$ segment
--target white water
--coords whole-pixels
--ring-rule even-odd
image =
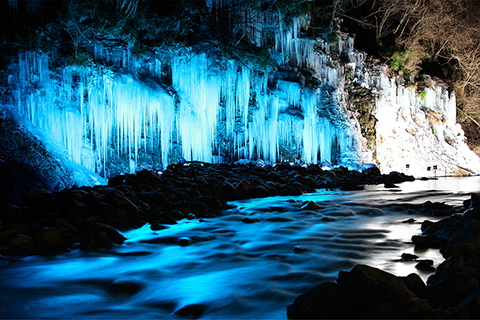
[[[31,257],[14,260],[0,260],[0,314],[2,318],[89,318],[102,319],[125,318],[185,318],[196,317],[206,319],[286,319],[286,306],[295,297],[323,281],[335,281],[339,270],[349,270],[357,263],[368,264],[403,277],[415,271],[425,280],[429,274],[416,270],[414,262],[399,262],[402,253],[414,253],[424,259],[433,259],[436,267],[443,259],[437,250],[415,250],[410,241],[411,236],[419,233],[422,220],[436,218],[400,209],[403,203],[420,204],[428,200],[458,205],[470,197],[471,192],[480,192],[480,177],[408,182],[401,184],[399,189],[386,189],[382,186],[371,186],[362,191],[322,191],[297,197],[281,197],[236,201],[231,203],[237,208],[226,211],[222,216],[205,221],[185,220],[164,230],[152,232],[147,225],[139,229],[125,232],[127,242],[111,249],[86,252],[78,250],[57,256]],[[138,285],[138,292],[123,295],[112,291],[112,285],[120,283]],[[301,201],[316,201],[320,208],[316,211],[300,210]],[[204,240],[187,246],[181,246],[176,243],[182,236]],[[299,254],[293,251],[294,246],[303,246],[308,250]],[[241,221],[245,218],[259,218],[258,222],[250,224]],[[417,219],[413,225],[400,223],[409,218]],[[190,313],[181,315],[181,308],[190,308]],[[289,203],[289,198],[300,202]]]

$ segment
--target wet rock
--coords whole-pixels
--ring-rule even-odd
[[[197,214],[197,215],[202,216],[207,213],[210,212],[209,208],[204,203],[199,201],[195,199],[193,199],[189,204],[189,209]],[[188,209],[184,209],[185,211],[181,210],[184,212],[188,211],[186,210]],[[187,216],[188,219],[188,213],[186,216]]]
[[[405,277],[401,277],[401,278],[407,287],[415,294],[425,289],[426,285],[423,281],[418,274],[412,273]]]
[[[33,242],[32,238],[28,235],[22,234],[18,234],[13,237],[12,237],[11,241],[10,246],[15,247],[21,247],[32,246]]]
[[[399,183],[409,181],[414,181],[415,179],[411,176],[406,175],[403,173],[393,171],[387,176],[388,182],[395,183]]]
[[[429,304],[416,297],[400,278],[375,268],[363,265],[358,265],[349,272],[340,271],[337,283],[327,282],[316,287],[296,298],[287,308],[287,316],[291,319],[349,318],[409,318],[421,316],[432,309]]]
[[[178,244],[181,246],[188,246],[194,243],[194,242],[191,238],[187,237],[182,237],[178,239]]]
[[[267,197],[271,195],[272,195],[268,188],[266,186],[260,185],[256,185],[251,188],[252,195],[255,197],[259,197],[259,198],[263,197]]]
[[[436,222],[434,222],[429,220],[424,220],[421,225],[421,231],[423,232],[427,229],[432,225]]]
[[[69,247],[73,245],[74,241],[74,234],[71,229],[58,227],[47,227],[38,233],[35,237],[35,243],[39,246],[44,248],[48,250],[50,249],[54,250],[59,249],[64,249]]]
[[[301,183],[295,182],[288,188],[288,195],[296,196],[304,194],[303,193],[303,191]]]
[[[422,248],[440,248],[448,243],[447,242],[447,241],[435,235],[413,235],[411,239],[415,246]]]
[[[123,296],[129,296],[133,295],[137,293],[142,289],[143,285],[140,283],[133,281],[115,281],[114,283],[109,286],[107,291],[111,295],[116,297]]]
[[[237,188],[230,183],[229,182],[225,182],[223,186],[224,190],[224,195],[225,195],[227,200],[230,200],[239,199],[241,196],[240,192],[237,189]]]
[[[400,187],[391,182],[385,182],[384,185],[385,188],[398,188]]]
[[[101,223],[96,222],[92,222],[84,225],[81,231],[80,241],[80,245],[82,249],[87,249],[108,248],[115,244],[121,244],[127,239],[122,235],[120,234],[118,230],[111,226]]]
[[[447,248],[445,250],[441,251],[444,257],[447,258],[452,257],[450,256],[457,255],[461,256],[466,260],[470,260],[480,256],[480,247],[472,243],[468,242],[460,242],[462,243],[450,244],[449,244]]]
[[[420,298],[425,299],[436,308],[442,307],[442,308],[446,309],[445,305],[449,307],[455,306],[476,290],[478,289],[479,283],[473,276],[467,273],[457,273],[433,284],[426,287],[426,289],[416,294]]]
[[[464,212],[463,216],[467,219],[473,219],[480,220],[480,207],[476,206],[478,207],[470,208]]]
[[[334,222],[339,220],[336,218],[324,216],[325,217],[321,217],[320,220],[324,222]]]
[[[431,272],[435,272],[435,268],[433,266],[433,261],[431,260],[428,261],[424,260],[425,261],[420,261],[415,265],[415,269],[416,268],[422,271]]]
[[[480,208],[480,193],[475,193],[471,195],[470,204],[469,208]]]
[[[298,245],[294,247],[293,250],[294,253],[302,253],[307,251],[309,250],[305,247],[300,245]]]
[[[7,226],[0,229],[0,244],[6,244],[10,242],[12,237],[13,237],[18,234],[28,234],[28,228],[26,225],[22,224],[13,224],[8,226]]]
[[[418,258],[420,258],[416,255],[407,253],[403,253],[401,256],[401,260],[404,261],[413,261],[417,259]]]
[[[208,308],[206,305],[202,304],[190,304],[192,305],[187,305],[180,308],[176,311],[175,310],[174,314],[180,317],[185,318],[197,319],[201,317],[207,309]]]
[[[240,193],[241,197],[246,198],[250,198],[251,196],[251,184],[250,180],[244,179],[243,179],[236,185],[235,186],[236,190]]]
[[[256,218],[244,217],[242,220],[242,222],[251,224],[252,223],[260,222],[261,220],[260,218]]]
[[[476,319],[480,318],[480,289],[477,289],[474,291],[458,304],[457,307],[461,307],[466,309],[469,312],[470,316],[465,318],[469,318]]]
[[[302,210],[315,210],[319,209],[319,207],[315,201],[305,201],[300,208]]]
[[[156,223],[151,223],[150,228],[153,231],[163,230],[167,228],[163,225]]]
[[[82,202],[75,200],[74,201],[70,203],[67,207],[65,211],[65,215],[69,220],[73,220],[77,222],[79,222],[83,221],[90,215],[90,211],[88,207]]]
[[[410,218],[401,222],[407,224],[411,224],[415,223],[416,220],[412,218]]]

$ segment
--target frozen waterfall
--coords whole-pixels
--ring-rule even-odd
[[[424,175],[421,169],[428,163],[437,163],[445,168],[455,166],[468,167],[468,157],[460,164],[453,162],[469,151],[463,140],[463,133],[455,121],[455,98],[444,88],[435,84],[425,88],[422,97],[414,89],[398,84],[397,79],[387,77],[386,71],[366,65],[364,54],[354,50],[352,38],[340,33],[338,42],[328,43],[321,39],[301,38],[299,29],[309,23],[307,18],[295,18],[286,26],[280,14],[263,13],[250,6],[244,13],[246,35],[252,43],[261,46],[270,45],[270,51],[279,67],[271,72],[259,72],[235,60],[219,56],[206,48],[172,48],[167,52],[153,53],[148,60],[138,60],[125,48],[105,48],[100,43],[95,46],[94,58],[110,66],[101,65],[53,67],[47,54],[29,52],[21,53],[10,69],[9,86],[13,98],[3,103],[38,129],[72,161],[106,177],[146,168],[158,170],[182,159],[216,163],[235,161],[239,159],[263,160],[271,164],[284,161],[355,167],[365,162],[376,162],[384,172],[390,170],[405,171],[406,164],[413,163],[410,173]],[[355,112],[347,110],[348,91],[345,87],[347,76],[354,84],[369,89],[375,102],[377,150],[368,150],[366,140],[362,136]],[[276,28],[273,36],[262,27]],[[477,158],[473,167],[478,170]]]
[[[323,161],[342,164],[341,150],[356,148],[349,139],[342,138],[349,136],[348,128],[321,114],[322,106],[327,103],[321,89],[315,91],[303,87],[295,81],[277,80],[272,86],[267,75],[256,73],[232,60],[222,63],[204,53],[198,53],[188,49],[179,49],[171,55],[171,84],[164,83],[156,75],[161,74],[161,61],[155,61],[148,76],[139,77],[132,73],[115,73],[104,67],[86,67],[70,66],[51,71],[48,55],[29,52],[21,54],[17,66],[17,74],[10,77],[10,84],[15,93],[14,110],[63,147],[71,160],[105,176],[117,173],[112,169],[120,167],[127,172],[133,172],[140,168],[156,168],[177,162],[180,158],[209,162],[233,161],[242,158],[255,160],[262,159],[271,163],[282,161],[299,161],[309,163],[317,163]]]

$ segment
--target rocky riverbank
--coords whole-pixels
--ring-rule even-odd
[[[282,164],[271,167],[251,165],[214,165],[194,162],[169,166],[162,174],[144,170],[137,173],[117,176],[109,180],[108,185],[65,189],[59,192],[52,193],[41,189],[30,193],[17,204],[12,204],[1,213],[0,234],[0,255],[21,255],[52,254],[64,252],[77,248],[86,249],[104,248],[123,243],[126,238],[117,230],[126,230],[139,227],[149,222],[152,229],[162,229],[167,224],[175,224],[177,220],[185,218],[203,218],[216,216],[222,209],[228,208],[227,201],[231,200],[264,197],[279,195],[299,195],[320,188],[340,188],[348,190],[360,189],[365,184],[385,184],[385,188],[414,178],[394,171],[388,175],[382,175],[376,167],[369,168],[361,172],[349,170],[343,167],[332,170],[323,170],[317,165],[305,166]]]
[[[446,260],[437,267],[434,274],[430,276],[425,284],[417,274],[411,274],[405,277],[398,277],[394,275],[366,265],[358,265],[348,272],[340,271],[336,282],[328,282],[321,284],[298,297],[287,307],[287,314],[290,319],[337,318],[480,318],[480,194],[473,194],[470,199],[465,201],[463,208],[455,209],[440,203],[426,203],[416,207],[430,215],[449,216],[437,222],[426,220],[421,225],[421,235],[413,235],[412,240],[416,247],[439,248]],[[420,261],[418,267],[428,267],[429,261]],[[401,259],[416,259],[416,256],[404,254]]]

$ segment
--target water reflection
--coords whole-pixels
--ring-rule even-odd
[[[220,217],[202,222],[195,220],[185,220],[164,230],[151,231],[148,225],[124,233],[128,240],[122,245],[109,250],[85,252],[79,250],[58,256],[46,257],[29,257],[6,263],[0,267],[0,313],[3,318],[251,318],[286,318],[285,307],[296,296],[323,281],[335,281],[339,270],[348,270],[358,263],[368,264],[402,276],[417,271],[425,280],[429,274],[417,270],[414,262],[400,262],[401,253],[413,253],[424,259],[433,259],[436,266],[443,260],[437,250],[416,251],[410,241],[411,235],[419,233],[421,222],[429,217],[407,210],[401,204],[420,203],[429,200],[458,205],[472,193],[480,191],[480,179],[476,177],[460,179],[449,178],[432,181],[418,181],[401,184],[399,190],[386,189],[382,186],[369,186],[363,191],[321,191],[296,197],[277,197],[231,202],[237,207],[227,211]],[[319,207],[311,210],[301,209],[303,201],[316,201]],[[181,237],[192,239],[192,244],[185,246],[177,244]],[[401,223],[410,217],[416,220],[413,224]],[[250,218],[252,223],[246,223],[244,217]]]

